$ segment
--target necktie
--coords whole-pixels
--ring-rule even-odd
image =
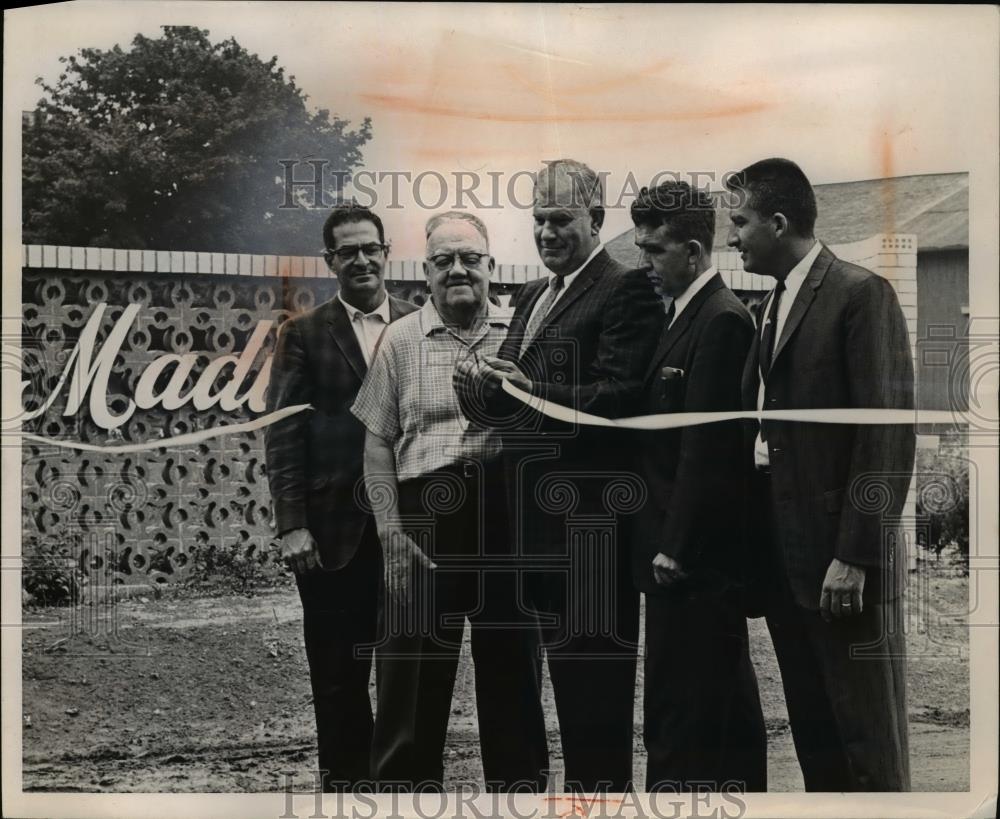
[[[785,288],[784,281],[778,280],[770,303],[767,317],[762,331],[760,353],[760,369],[763,380],[766,381],[772,363],[774,347],[776,340],[776,329],[779,303]],[[761,422],[760,431],[761,442],[766,442],[767,438],[765,424]]]
[[[676,301],[672,299],[670,304],[666,311],[666,319],[665,317],[666,327],[669,329],[675,317],[676,313]]]
[[[547,292],[531,316],[523,338],[520,351],[522,355],[537,333],[545,317],[551,308],[563,286],[564,282],[562,276],[551,276]]]
[[[762,331],[760,353],[760,368],[762,376],[766,381],[771,367],[776,339],[776,329],[778,314],[778,309],[782,294],[786,288],[783,281],[779,280],[774,290],[765,324]]]

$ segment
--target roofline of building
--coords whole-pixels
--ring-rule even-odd
[[[895,180],[900,180],[916,178],[929,177],[961,176],[968,177],[969,171],[954,171],[952,172],[940,172],[884,177],[877,177],[862,179],[838,181],[839,182],[814,183],[812,187],[829,187],[837,185],[844,185]]]
[[[969,177],[970,171],[953,171],[951,172],[935,172],[886,177],[876,177],[861,179],[811,183],[813,188],[825,188],[844,185],[850,185],[931,177]],[[709,194],[722,194],[727,192],[725,188],[714,189],[710,187]]]

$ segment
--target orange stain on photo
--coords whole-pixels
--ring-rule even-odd
[[[775,106],[775,102],[758,93],[748,97],[704,84],[704,73],[665,57],[630,66],[594,62],[589,54],[571,58],[484,40],[480,42],[446,33],[431,52],[397,49],[376,70],[372,84],[358,94],[359,99],[386,113],[496,123],[535,124],[586,123],[634,124],[736,119],[757,114]]]
[[[661,122],[729,118],[744,116],[761,112],[769,108],[770,104],[763,101],[742,103],[726,106],[686,109],[664,110],[567,110],[545,113],[520,113],[512,111],[477,110],[463,106],[455,106],[415,99],[400,95],[378,94],[361,94],[362,99],[392,112],[422,114],[433,116],[501,122],[520,123],[625,122]]]
[[[896,232],[896,184],[892,178],[894,174],[894,151],[893,136],[889,128],[885,126],[879,135],[879,168],[881,177],[883,181],[880,187],[880,193],[883,209],[883,215],[882,232],[889,234]]]

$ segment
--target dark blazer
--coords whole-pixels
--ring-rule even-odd
[[[768,555],[768,544],[758,544],[760,558],[767,557],[787,579],[799,605],[816,611],[826,570],[834,557],[868,568],[864,591],[866,600],[892,599],[899,594],[906,567],[902,553],[895,553],[892,520],[901,514],[914,464],[915,440],[913,425],[845,425],[780,422],[764,422],[770,458],[776,544]],[[765,389],[764,409],[889,408],[912,409],[914,405],[913,365],[906,323],[893,287],[886,279],[860,267],[841,261],[824,246],[798,293],[776,345]],[[745,409],[757,409],[760,333],[758,328],[742,376],[742,401]],[[752,459],[752,441],[758,431],[753,421],[747,435],[747,457]]]
[[[607,417],[634,415],[642,386],[642,378],[660,334],[664,309],[644,271],[625,269],[602,249],[584,268],[553,307],[522,356],[521,343],[533,306],[546,290],[548,278],[531,281],[518,292],[508,334],[497,355],[516,363],[535,385],[535,393],[564,406]],[[567,517],[583,514],[614,515],[629,491],[620,496],[607,490],[610,477],[633,469],[628,447],[629,436],[621,431],[553,421],[501,396],[487,411],[484,422],[501,428],[510,479],[522,497],[514,499],[519,535],[528,553],[566,554]],[[562,473],[573,485],[569,508],[562,503],[556,473]],[[538,447],[552,446],[551,455],[538,454]],[[537,453],[528,456],[522,448],[527,445]]]
[[[566,780],[584,790],[626,791],[632,776],[633,707],[639,626],[639,599],[630,579],[628,543],[631,519],[645,490],[634,472],[627,431],[553,421],[520,404],[500,422],[513,530],[519,555],[524,556],[523,598],[529,608],[543,613],[542,626],[556,707],[560,715]],[[525,285],[518,295],[508,334],[498,356],[516,362],[531,380],[536,394],[565,406],[601,416],[618,417],[635,413],[646,366],[658,339],[664,311],[644,270],[628,271],[602,250],[582,269],[549,312],[538,333],[521,354],[521,344],[532,309],[548,287],[545,278]]]
[[[295,528],[308,528],[318,544],[324,567],[329,570],[345,567],[354,554],[371,513],[364,508],[364,494],[356,494],[362,485],[365,427],[349,412],[368,369],[347,313],[339,298],[333,298],[311,311],[285,321],[280,328],[273,360],[267,399],[267,411],[309,402],[315,410],[302,412],[265,429],[267,467],[276,531],[279,535]],[[389,296],[391,322],[417,309],[413,304]]]
[[[610,417],[626,416],[635,409],[634,401],[641,388],[641,379],[658,337],[663,314],[662,305],[644,271],[626,269],[602,249],[580,273],[550,311],[522,356],[521,349],[525,329],[535,303],[548,290],[548,276],[527,283],[516,296],[510,328],[498,354],[500,358],[516,362],[537,385],[536,393],[554,402],[590,413]],[[565,431],[565,425],[548,421],[548,431]]]
[[[648,489],[648,497],[636,517],[633,541],[633,578],[640,591],[653,594],[664,590],[654,582],[651,563],[658,551],[676,559],[695,582],[707,582],[717,589],[741,580],[744,556],[740,546],[745,474],[741,473],[743,432],[740,422],[725,422],[635,434],[638,467]],[[731,411],[740,409],[740,379],[754,331],[750,314],[717,273],[698,291],[668,330],[664,322],[661,339],[645,374],[642,414]]]

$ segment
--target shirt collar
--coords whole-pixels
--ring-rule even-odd
[[[344,300],[340,291],[338,291],[337,296],[352,321],[358,316],[379,316],[386,324],[390,323],[390,319],[389,300],[388,293],[385,293],[382,301],[379,306],[367,314]]]
[[[715,275],[716,271],[713,265],[697,276],[683,293],[674,299],[675,310],[674,315],[674,322],[678,318],[686,306],[692,301],[694,297]]]
[[[804,282],[811,268],[822,249],[821,242],[815,241],[811,249],[793,268],[784,280],[787,295],[790,300],[793,300]]]
[[[437,310],[432,298],[428,298],[420,311],[423,334],[427,336],[439,331],[449,329]],[[487,300],[485,322],[490,325],[507,329],[509,325],[509,315],[501,308]]]
[[[599,243],[583,263],[575,270],[571,273],[562,277],[563,283],[563,292],[567,289],[579,274],[598,254],[604,247],[603,243]],[[551,283],[552,277],[556,275],[550,271],[549,279]]]

